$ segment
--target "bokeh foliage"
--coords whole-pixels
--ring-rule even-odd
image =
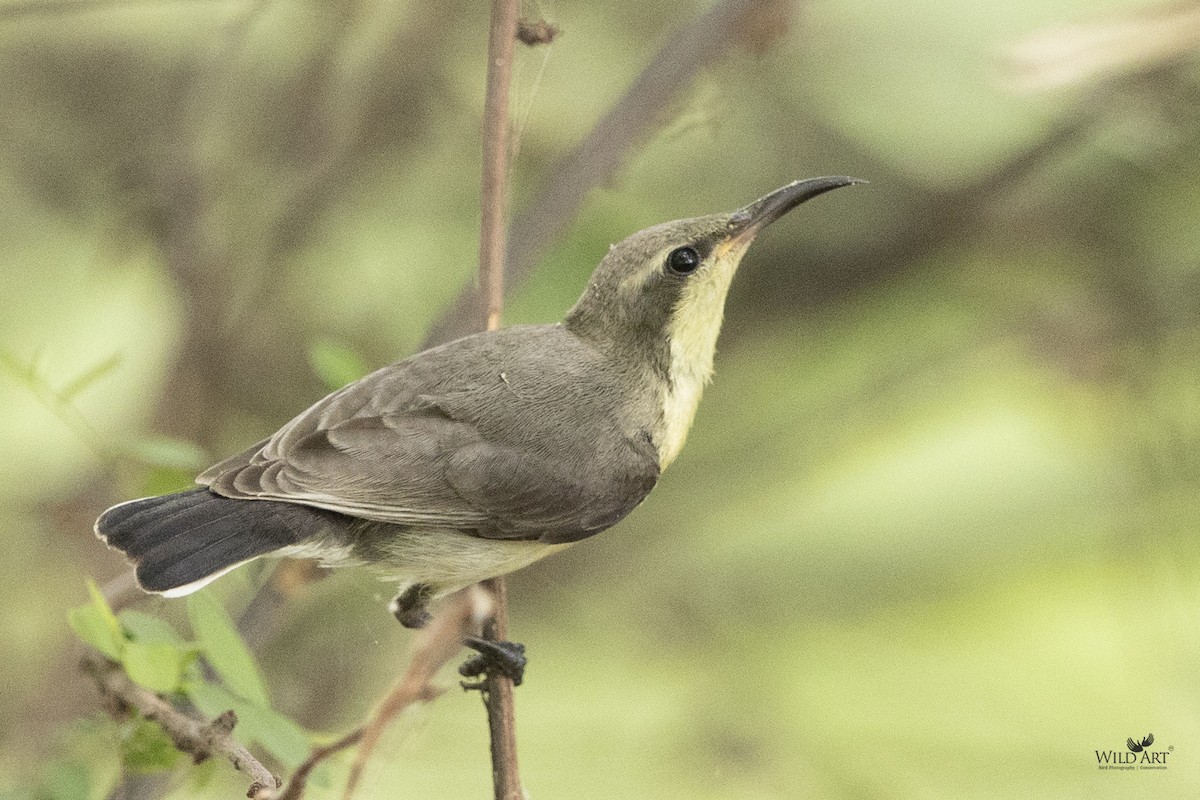
[[[772,228],[749,253],[730,300],[717,371],[688,446],[648,502],[620,526],[513,578],[514,629],[534,661],[517,703],[524,778],[534,797],[1196,797],[1200,785],[1200,234],[1200,73],[1194,49],[1137,58],[1139,22],[1166,14],[1147,1],[764,3],[765,33],[705,72],[614,180],[592,194],[574,226],[510,298],[508,321],[555,320],[573,300],[608,243],[656,221],[735,207],[795,177],[854,173],[873,183],[818,200]],[[0,600],[5,679],[0,699],[0,794],[99,797],[119,773],[117,740],[152,735],[99,720],[95,691],[78,671],[66,612],[87,601],[83,578],[112,579],[125,567],[90,536],[91,519],[111,501],[182,485],[198,466],[254,442],[354,372],[410,353],[474,271],[485,12],[474,4],[271,2],[10,4],[0,8],[0,254]],[[266,620],[250,630],[274,706],[310,730],[336,732],[356,722],[395,672],[408,640],[382,608],[391,588],[352,572],[294,588],[270,610],[251,598],[260,570],[222,579],[230,609]],[[521,52],[514,105],[522,125],[513,204],[518,211],[651,56],[705,6],[614,3],[534,6],[566,30],[552,48]],[[482,797],[489,791],[486,734],[476,699],[451,694],[404,719],[368,775],[361,796]],[[1064,85],[1039,87],[1006,54],[1034,32],[1077,21],[1115,28],[1099,67]],[[1094,754],[1151,731],[1173,760],[1165,773],[1099,772]],[[223,768],[169,779],[172,797],[228,796],[245,785]],[[137,608],[186,626],[185,603],[152,599]],[[336,780],[312,787],[313,797],[337,796]]]

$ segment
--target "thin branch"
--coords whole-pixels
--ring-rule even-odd
[[[511,679],[496,670],[488,670],[481,688],[488,719],[491,757],[493,768],[493,786],[495,800],[522,800],[524,795],[519,775],[515,733],[514,685]],[[487,580],[482,585],[494,596],[495,612],[484,626],[483,637],[493,641],[506,641],[508,636],[507,589],[506,580],[502,576]]]
[[[517,23],[518,3],[514,0],[493,0],[488,46],[488,61],[482,144],[480,259],[480,285],[484,288],[486,329],[491,330],[499,329],[503,302],[508,157],[509,119],[509,99]]]
[[[360,726],[331,744],[314,748],[309,757],[297,767],[287,785],[274,800],[301,800],[311,773],[320,763],[342,751],[359,743],[363,736],[365,728]]]
[[[247,774],[253,780],[246,796],[255,800],[269,800],[280,784],[278,778],[231,736],[237,720],[233,711],[227,711],[211,721],[205,721],[189,716],[152,692],[134,683],[116,663],[109,661],[97,652],[88,652],[81,665],[95,680],[102,694],[118,709],[134,709],[143,717],[158,724],[180,751],[190,754],[198,763],[212,756],[224,757],[238,770]]]
[[[487,53],[488,61],[482,144],[483,157],[481,191],[480,286],[484,288],[486,330],[497,330],[501,323],[505,271],[507,183],[509,148],[509,95],[518,21],[518,0],[493,0]],[[494,668],[488,671],[483,690],[489,728],[495,800],[521,800],[524,795],[520,781],[516,748],[513,682]],[[483,632],[486,639],[503,640],[507,638],[507,592],[504,577],[497,577],[484,582],[495,601],[494,611]]]

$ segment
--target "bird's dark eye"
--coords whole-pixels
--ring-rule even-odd
[[[667,258],[666,265],[669,271],[678,275],[686,275],[692,273],[701,263],[700,255],[694,247],[686,246],[671,251]]]

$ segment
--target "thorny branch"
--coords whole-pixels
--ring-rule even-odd
[[[273,800],[301,800],[310,774],[319,763],[341,751],[357,744],[360,748],[353,763],[344,793],[344,800],[350,800],[361,778],[365,766],[382,734],[397,715],[415,703],[432,701],[445,690],[433,684],[434,677],[461,650],[463,638],[475,633],[494,610],[490,596],[476,585],[458,592],[445,602],[428,625],[417,634],[407,669],[376,707],[365,723],[332,744],[314,749],[307,760],[298,767],[287,785]]]
[[[196,718],[174,707],[171,703],[133,682],[118,665],[92,650],[83,659],[82,668],[90,674],[115,713],[122,714],[131,709],[166,732],[177,749],[192,756],[197,763],[214,756],[224,757],[253,780],[246,795],[253,800],[302,800],[311,773],[322,761],[358,743],[361,747],[350,772],[344,796],[348,800],[356,788],[365,765],[384,730],[395,717],[414,703],[431,701],[446,690],[432,683],[438,672],[460,651],[464,637],[475,634],[494,611],[491,596],[477,585],[461,591],[450,598],[415,639],[408,668],[375,709],[366,723],[329,745],[314,748],[308,759],[296,769],[286,787],[280,789],[282,782],[231,735],[237,721],[231,710],[210,721]]]
[[[84,658],[82,666],[94,679],[99,689],[118,714],[132,708],[146,719],[154,722],[168,734],[177,749],[192,756],[197,763],[216,755],[228,759],[236,769],[247,774],[253,780],[246,796],[255,800],[270,800],[280,784],[279,779],[231,736],[237,721],[234,711],[227,711],[208,723],[184,713],[156,694],[134,683],[116,663],[109,661],[97,652],[91,651]]]

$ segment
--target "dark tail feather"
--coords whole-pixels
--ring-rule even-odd
[[[137,566],[136,574],[139,583],[146,591],[173,594],[186,594],[244,562],[302,541],[320,521],[317,510],[274,501],[234,500],[220,496],[203,487],[175,494],[138,500],[114,506],[102,514],[95,526],[96,533],[110,546],[122,550]]]

